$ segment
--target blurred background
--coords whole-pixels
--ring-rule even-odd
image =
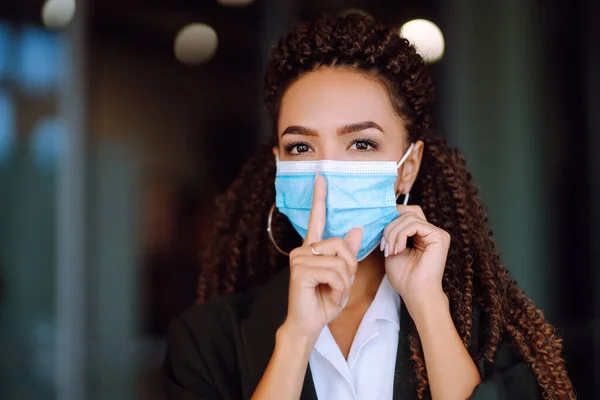
[[[244,162],[270,133],[262,106],[262,75],[270,47],[296,17],[311,18],[321,13],[366,12],[386,22],[401,25],[416,18],[434,21],[440,32],[423,23],[406,25],[405,33],[428,56],[437,85],[440,133],[463,150],[487,208],[504,263],[564,337],[568,369],[581,399],[600,398],[600,191],[600,27],[600,3],[594,0],[559,1],[395,0],[253,0],[0,0],[0,398],[9,400],[50,399],[162,399],[158,375],[169,318],[193,304],[197,277],[202,268],[199,254],[210,231],[214,197],[229,185]]]

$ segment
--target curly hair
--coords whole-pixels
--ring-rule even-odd
[[[426,66],[414,47],[398,35],[398,30],[378,22],[371,17],[352,14],[340,18],[326,17],[310,22],[301,22],[273,48],[265,80],[265,102],[272,120],[276,125],[281,99],[287,88],[304,74],[319,68],[345,68],[377,77],[387,88],[394,108],[405,122],[410,141],[422,140],[425,144],[422,165],[411,193],[423,210],[429,222],[449,232],[452,238],[443,279],[443,288],[449,299],[452,317],[464,344],[470,345],[474,309],[485,311],[488,336],[481,352],[474,357],[491,361],[503,337],[508,337],[534,373],[546,399],[576,398],[561,357],[562,341],[531,300],[527,298],[500,262],[499,255],[487,225],[487,217],[462,156],[442,138],[434,133],[432,118],[434,87]],[[274,181],[275,167],[271,148],[277,141],[273,142],[249,160],[229,190],[217,200],[216,222],[213,235],[204,255],[204,268],[199,281],[198,301],[202,301],[214,295],[239,291],[269,279],[273,274],[287,266],[287,258],[279,254],[267,237],[266,229],[267,217],[275,199]],[[422,346],[413,322],[409,328],[409,342],[417,380],[418,399],[426,398],[429,390]],[[274,237],[280,247],[291,250],[302,242],[299,237],[282,214],[275,213],[272,224]]]

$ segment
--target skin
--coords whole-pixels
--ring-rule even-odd
[[[476,366],[462,343],[451,318],[448,300],[442,289],[442,278],[451,239],[449,234],[427,222],[423,212],[419,206],[397,206],[400,216],[385,228],[381,251],[375,251],[358,264],[356,258],[362,237],[362,228],[354,228],[343,238],[322,239],[325,222],[326,183],[322,177],[317,177],[308,231],[304,244],[290,253],[290,282],[288,317],[277,332],[275,349],[265,373],[254,394],[252,399],[299,399],[310,354],[323,327],[328,325],[343,355],[347,358],[354,336],[386,273],[391,284],[399,293],[416,325],[423,347],[431,392],[434,399],[464,399],[470,396],[480,379]],[[340,160],[399,161],[410,145],[404,122],[395,112],[384,86],[374,78],[349,70],[327,68],[310,72],[291,85],[283,96],[278,124],[279,145],[273,152],[281,160]],[[423,142],[417,141],[406,162],[399,168],[395,189],[398,194],[409,192],[418,174],[423,152]],[[414,237],[414,248],[406,248],[407,237]],[[311,245],[321,256],[312,254]]]

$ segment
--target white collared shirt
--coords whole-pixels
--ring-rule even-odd
[[[348,356],[346,360],[327,326],[322,330],[310,357],[309,362],[318,399],[323,400],[391,400],[393,396],[393,390],[397,349],[398,345],[400,296],[391,285],[386,274],[371,304],[365,314],[357,331]]]

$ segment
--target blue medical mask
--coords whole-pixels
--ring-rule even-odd
[[[317,172],[325,178],[327,185],[326,208],[326,220],[323,238],[344,237],[353,227],[362,226],[363,236],[357,258],[360,262],[369,255],[381,241],[384,228],[399,215],[396,208],[396,197],[394,186],[400,166],[405,162],[414,147],[412,143],[399,163],[387,161],[342,161],[328,160],[306,161],[278,161],[275,184],[276,190],[276,206],[280,212],[286,215],[302,239],[306,237],[312,203],[315,177]],[[407,193],[404,204],[409,199]]]

